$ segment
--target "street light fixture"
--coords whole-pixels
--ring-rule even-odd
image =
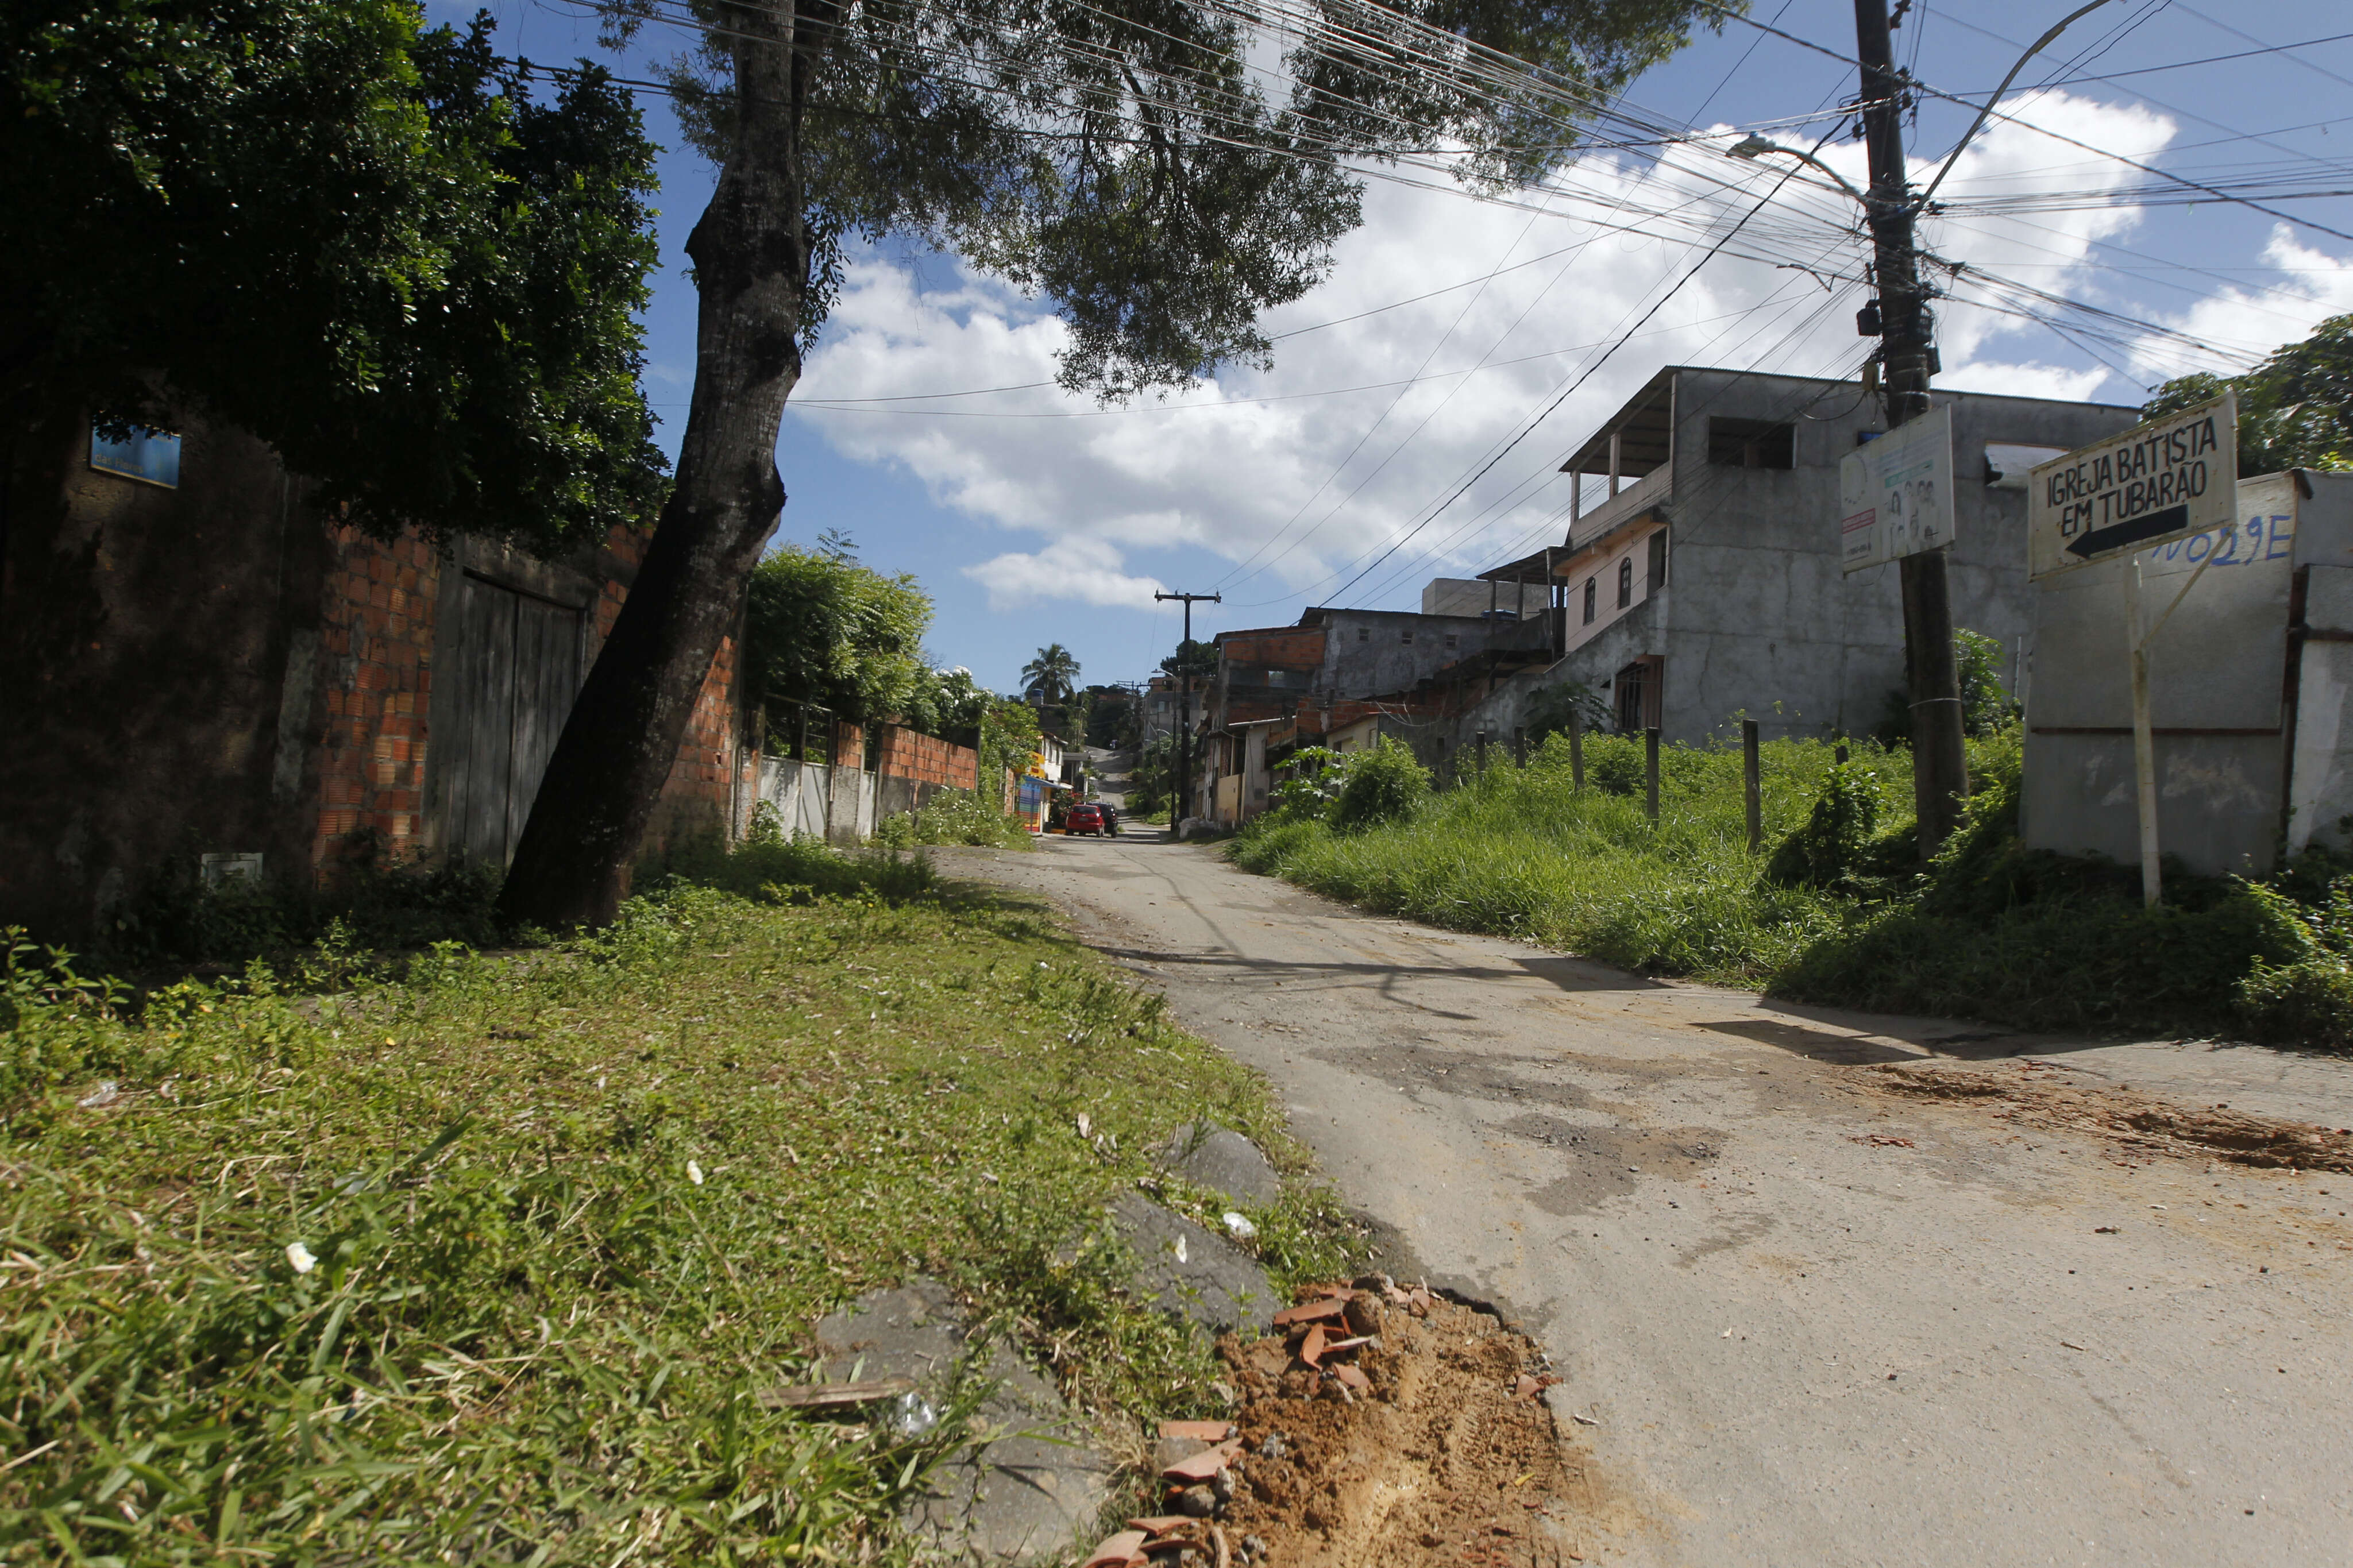
[[[1824,174],[1852,199],[1868,206],[1865,195],[1829,164],[1807,151],[1780,144],[1752,132],[1726,151],[1727,157],[1753,161],[1767,153],[1781,153],[1794,157]]]

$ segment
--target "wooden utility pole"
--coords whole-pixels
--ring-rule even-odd
[[[1927,413],[1935,356],[1914,236],[1915,210],[1906,173],[1901,132],[1903,79],[1894,66],[1886,0],[1854,0],[1870,176],[1866,213],[1873,241],[1882,342],[1882,389],[1890,430]],[[1947,553],[1943,549],[1907,554],[1900,560],[1919,846],[1923,860],[1932,858],[1957,824],[1968,785]]]
[[[1191,648],[1190,616],[1194,602],[1221,603],[1220,594],[1155,593],[1155,601],[1181,601],[1184,605],[1184,631],[1179,651],[1180,673],[1180,717],[1176,738],[1176,779],[1169,825],[1172,834],[1185,816],[1191,784],[1189,761],[1192,723],[1190,700],[1192,676],[1188,661]]]

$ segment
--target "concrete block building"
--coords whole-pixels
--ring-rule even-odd
[[[1561,470],[1577,477],[1578,501],[1562,545],[1486,572],[1507,598],[1531,572],[1555,586],[1562,658],[1546,669],[1516,677],[1461,718],[1459,730],[1508,736],[1537,688],[1572,680],[1599,694],[1624,730],[1660,727],[1667,740],[1689,744],[1728,734],[1742,715],[1759,721],[1767,736],[1868,732],[1904,685],[1904,633],[1897,566],[1891,563],[1845,574],[1840,556],[1840,459],[1884,428],[1877,400],[1857,383],[1680,366],[1662,370],[1568,457]],[[2133,407],[1971,393],[1936,392],[1934,402],[1953,407],[1956,539],[1949,563],[1955,624],[2000,640],[2013,681],[2022,675],[2033,613],[2027,585],[2022,453],[2071,450],[2132,426],[2139,416]]]

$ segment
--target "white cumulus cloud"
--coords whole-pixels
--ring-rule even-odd
[[[1662,364],[1690,363],[1850,377],[1871,348],[1853,330],[1865,247],[1851,201],[1782,157],[1735,162],[1704,146],[1649,164],[1608,152],[1580,161],[1536,212],[1376,181],[1368,189],[1364,226],[1339,244],[1329,282],[1265,322],[1278,338],[1272,369],[1229,368],[1207,386],[1110,411],[1050,385],[1064,329],[1035,302],[946,262],[867,258],[854,268],[791,407],[844,456],[907,471],[976,527],[970,577],[1000,610],[1060,601],[1099,605],[1149,605],[1151,554],[1183,543],[1234,563],[1224,587],[1232,608],[1269,619],[1339,592],[1384,550],[1395,552],[1344,596],[1404,598],[1425,577],[1469,571],[1559,539],[1568,500],[1561,457]],[[2124,195],[2146,176],[2013,124],[1996,122],[1965,153],[1937,196],[1953,209],[1926,228],[1936,256],[2097,301],[2097,243],[2128,233],[2139,217]],[[1938,307],[1944,385],[2138,403],[2143,392],[2072,353],[2042,324],[2000,311],[1966,273]],[[2297,336],[2295,321],[2353,307],[2353,279],[2281,234],[2268,252],[2273,265],[2322,268],[2293,298],[2222,288],[2173,323],[2221,347]],[[2016,100],[2011,115],[2142,163],[2160,154],[2175,130],[2163,115],[2051,90]],[[1721,255],[1644,319],[1706,247],[1673,214],[1742,213],[1787,176],[1777,197]],[[1445,500],[1581,374],[1585,383],[1458,500]],[[2066,206],[2018,215],[1975,210],[1973,203],[2023,194]],[[1820,154],[1852,182],[1864,178],[1861,146],[1839,142]],[[1633,337],[1588,375],[1592,355],[1630,331]],[[2120,349],[2117,363],[2154,381],[2153,364]]]
[[[1102,539],[1078,535],[1034,552],[1007,552],[963,569],[965,575],[980,584],[987,591],[992,610],[1015,610],[1050,600],[1072,600],[1098,605],[1150,607],[1162,585],[1155,580],[1124,574],[1118,552]]]

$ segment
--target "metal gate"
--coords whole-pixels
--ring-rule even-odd
[[[519,592],[467,572],[459,577],[456,612],[459,619],[454,666],[439,675],[453,683],[450,721],[433,740],[448,778],[445,849],[450,854],[505,866],[510,860],[580,683],[582,613],[576,608]]]

